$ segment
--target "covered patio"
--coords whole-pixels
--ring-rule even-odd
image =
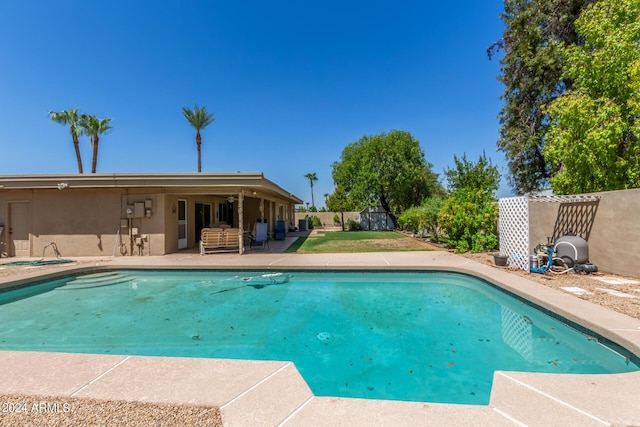
[[[237,252],[241,254],[245,251],[245,234],[253,231],[254,224],[259,221],[267,224],[268,232],[273,233],[278,221],[284,221],[287,227],[294,222],[294,207],[303,201],[266,178],[259,172],[239,172],[235,173],[191,173],[20,175],[0,176],[0,250],[0,257],[29,257],[42,255],[47,246],[54,241],[62,256],[138,256],[163,255],[198,247],[202,228],[225,227],[237,234]]]

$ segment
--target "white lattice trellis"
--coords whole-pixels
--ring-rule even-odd
[[[528,197],[511,197],[499,199],[499,219],[498,223],[499,233],[500,254],[509,256],[508,263],[517,265],[520,269],[529,270],[528,260],[529,242],[529,208]]]

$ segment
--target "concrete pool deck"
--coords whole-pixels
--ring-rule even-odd
[[[231,426],[426,425],[528,425],[533,426],[566,425],[640,425],[640,372],[610,375],[578,375],[495,372],[490,404],[483,406],[352,399],[314,396],[292,363],[253,361],[0,351],[0,394],[15,394],[89,398],[220,407],[225,425]],[[13,277],[0,279],[0,287],[11,279],[20,281],[79,269],[132,267],[169,268],[344,269],[433,269],[472,273],[584,326],[640,355],[640,321],[533,282],[511,273],[446,252],[398,252],[343,254],[288,254],[276,252],[232,254],[200,255],[186,252],[159,257],[128,257],[80,259],[77,265],[61,265]]]

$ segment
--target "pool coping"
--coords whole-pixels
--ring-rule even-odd
[[[450,425],[524,425],[576,424],[585,425],[640,425],[640,372],[609,375],[536,374],[517,372],[496,372],[489,405],[483,406],[352,399],[314,396],[291,362],[232,361],[221,359],[199,359],[0,351],[0,394],[32,394],[212,406],[221,407],[225,425],[396,425],[419,424]],[[607,338],[640,356],[640,321],[512,274],[506,269],[495,268],[448,252],[386,252],[359,254],[285,254],[281,253],[200,255],[185,253],[156,257],[87,258],[77,265],[63,264],[42,272],[34,271],[15,280],[0,279],[0,288],[19,282],[90,269],[149,268],[222,268],[339,270],[344,269],[415,270],[450,271],[475,275],[537,305],[550,310]]]

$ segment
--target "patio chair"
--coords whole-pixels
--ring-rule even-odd
[[[255,248],[259,247],[263,249],[266,247],[269,247],[268,241],[267,230],[267,223],[255,223],[254,234],[250,236],[251,239],[249,244],[250,248]]]

